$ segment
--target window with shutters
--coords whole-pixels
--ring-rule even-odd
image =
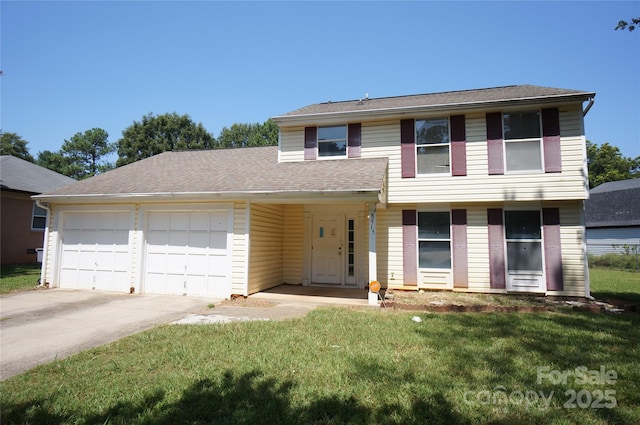
[[[511,112],[503,114],[503,123],[506,165],[506,171],[511,172],[520,172],[543,171],[542,156],[541,118],[539,111],[526,111],[522,112]]]
[[[325,157],[342,157],[347,155],[347,125],[340,125],[338,126],[334,126],[318,127],[317,139],[318,149],[318,155],[320,158]]]
[[[541,219],[541,213],[537,210],[531,211],[505,211],[505,232],[507,251],[507,269],[509,272],[542,274],[543,266]]]
[[[415,120],[415,127],[416,133],[415,140],[417,156],[417,174],[450,173],[450,139],[449,118],[438,118],[436,119],[431,119]]]
[[[418,212],[418,258],[419,268],[442,269],[451,269],[451,237],[450,212]]]

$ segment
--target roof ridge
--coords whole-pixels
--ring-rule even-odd
[[[474,92],[490,90],[509,88],[518,87],[535,87],[529,84],[520,85],[514,84],[515,85],[510,85],[472,89],[448,90],[436,92],[420,93],[414,94],[400,95],[376,97],[368,97],[364,99],[356,99],[333,101],[321,102],[317,104],[329,104],[344,103],[360,101],[375,100],[383,100],[390,99],[414,97],[436,95],[450,94],[455,93]],[[536,87],[542,87],[544,86],[534,86]]]

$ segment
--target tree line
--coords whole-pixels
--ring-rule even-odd
[[[9,132],[1,134],[0,154],[14,156],[79,180],[167,151],[214,149],[278,145],[278,126],[270,119],[260,124],[234,123],[230,128],[224,127],[217,138],[207,131],[201,123],[195,123],[189,115],[180,115],[174,112],[160,115],[147,114],[124,130],[120,139],[116,143],[109,142],[109,134],[101,128],[93,128],[76,134],[65,140],[58,151],[40,151],[35,158],[30,154],[27,141],[17,134]],[[116,152],[118,156],[116,163],[108,162],[108,156]]]

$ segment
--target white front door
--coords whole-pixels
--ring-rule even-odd
[[[344,260],[343,256],[345,232],[344,223],[344,215],[338,214],[314,214],[313,218],[312,255],[312,283],[319,284],[343,284],[343,279]]]

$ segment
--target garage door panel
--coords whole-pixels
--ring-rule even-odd
[[[194,252],[194,250],[199,249],[206,253],[209,247],[210,237],[208,232],[204,232],[198,231],[200,232],[190,232],[188,236],[188,244],[190,252]]]
[[[59,283],[61,287],[86,288],[92,288],[102,290],[127,291],[130,285],[131,252],[129,242],[129,229],[133,215],[129,212],[63,212],[62,219],[63,224],[61,240],[62,250],[60,265]]]
[[[189,229],[189,213],[172,213],[170,216],[170,223],[169,230],[178,230],[185,231]]]
[[[191,295],[226,297],[230,296],[230,266],[231,256],[227,247],[229,215],[229,211],[157,212],[148,213],[148,227],[146,252],[145,293],[184,293]],[[159,236],[163,230],[166,237]]]
[[[214,254],[222,255],[226,254],[227,250],[227,232],[218,231],[214,231],[209,234],[209,247],[214,250]]]
[[[163,231],[159,230],[150,230],[147,234],[147,242],[149,247],[163,246],[168,244],[168,234],[166,230]]]
[[[222,231],[226,232],[229,227],[228,218],[228,214],[223,212],[220,212],[212,214],[211,225],[210,229],[214,231]]]
[[[169,213],[154,213],[148,216],[148,231],[151,232],[156,231],[161,231],[166,232],[169,226]]]
[[[173,231],[168,233],[168,245],[174,247],[186,247],[188,243],[188,233],[183,231]]]
[[[208,213],[193,213],[190,218],[189,225],[189,231],[209,231],[210,227],[211,219],[211,215]]]

